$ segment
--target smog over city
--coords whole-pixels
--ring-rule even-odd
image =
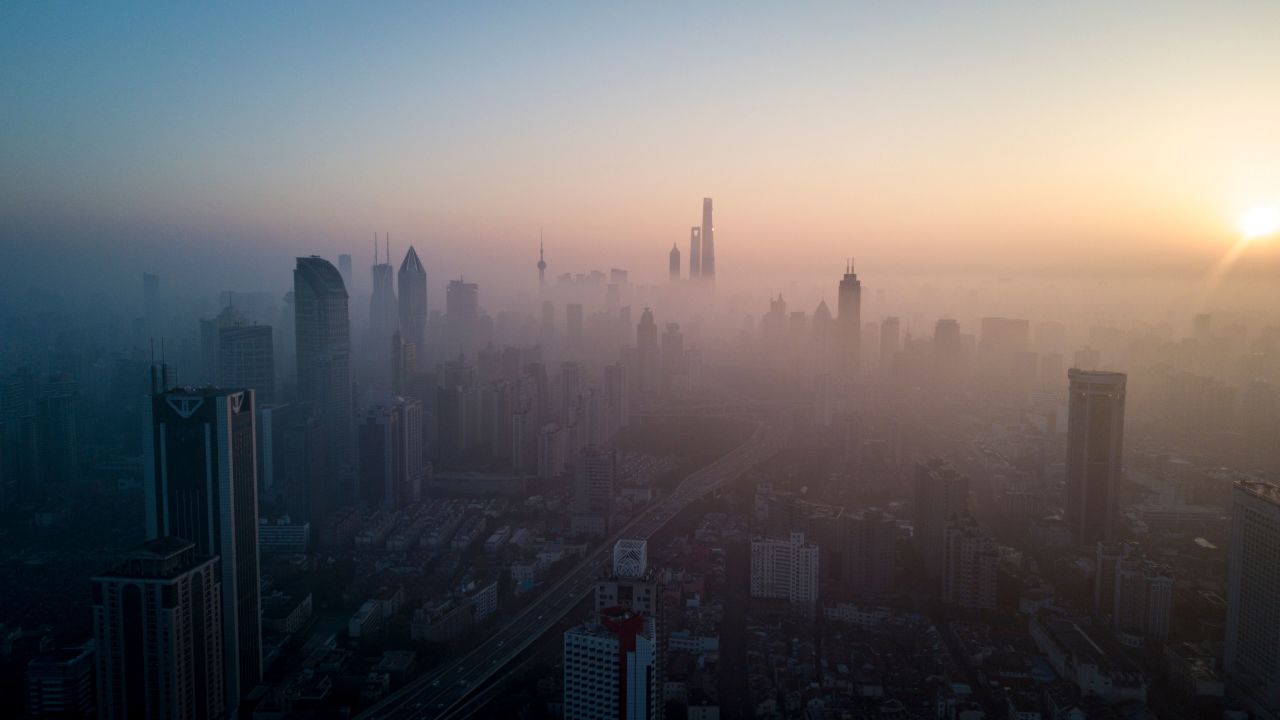
[[[1280,719],[1280,4],[1080,3],[323,4],[6,3],[0,11],[0,685],[5,718],[291,720],[447,718],[710,720],[737,718],[996,720]]]

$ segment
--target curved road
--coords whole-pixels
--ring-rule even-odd
[[[417,679],[362,713],[360,717],[368,720],[463,717],[476,709],[465,701],[576,606],[584,594],[593,590],[595,582],[612,563],[612,548],[618,538],[647,539],[690,503],[738,477],[777,452],[777,439],[760,422],[746,441],[724,456],[685,478],[674,491],[646,509],[594,551],[563,577],[546,589],[522,612],[463,656]]]

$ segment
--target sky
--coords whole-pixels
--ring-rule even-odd
[[[0,7],[0,285],[18,287],[81,266],[86,286],[134,285],[149,268],[196,287],[285,287],[294,255],[355,253],[357,267],[371,263],[373,232],[389,232],[397,257],[412,242],[436,277],[464,275],[494,282],[532,281],[539,231],[546,236],[550,273],[625,266],[640,280],[662,280],[673,241],[685,251],[704,196],[715,197],[718,270],[722,277],[837,275],[851,255],[864,273],[1204,273],[1237,241],[1234,220],[1249,206],[1280,203],[1280,3],[695,3],[386,3],[11,3]],[[1277,268],[1275,243],[1260,243],[1240,260]]]

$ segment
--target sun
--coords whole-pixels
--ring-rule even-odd
[[[1280,207],[1272,205],[1253,207],[1241,214],[1237,221],[1237,228],[1245,240],[1259,238],[1275,234],[1280,232]]]

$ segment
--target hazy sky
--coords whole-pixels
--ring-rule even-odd
[[[532,273],[539,227],[545,228],[552,272],[622,265],[643,281],[662,279],[671,242],[685,246],[704,194],[715,197],[720,274],[838,272],[846,255],[857,255],[862,271],[1204,268],[1233,242],[1233,218],[1250,205],[1280,202],[1280,3],[977,3],[853,5],[548,3],[367,5],[358,3],[82,4],[8,2],[0,11],[0,283],[21,284],[76,262],[133,284],[144,267],[223,286],[285,285],[294,254],[357,252],[357,266],[368,266],[372,232],[389,230],[399,253],[412,240],[435,275]]]

